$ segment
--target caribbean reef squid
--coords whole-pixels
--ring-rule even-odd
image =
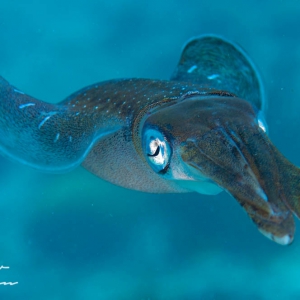
[[[51,104],[36,99],[15,88],[0,76],[0,151],[4,156],[43,171],[58,173],[72,170],[80,165],[99,177],[121,187],[151,193],[179,193],[194,192],[213,195],[225,190],[235,198],[264,235],[277,243],[285,245],[293,242],[295,227],[293,215],[300,216],[299,198],[300,194],[300,171],[281,154],[268,138],[264,114],[266,103],[262,81],[253,62],[241,47],[219,36],[205,35],[190,40],[184,47],[178,64],[170,80],[134,79],[123,79],[111,80],[91,85],[76,92],[57,104]]]

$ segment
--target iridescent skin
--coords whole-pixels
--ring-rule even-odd
[[[299,170],[284,158],[267,137],[263,116],[265,105],[262,83],[253,63],[240,47],[216,36],[203,36],[192,40],[185,46],[179,63],[170,81],[142,79],[127,79],[107,81],[84,88],[58,104],[49,104],[33,98],[16,89],[0,76],[0,150],[2,154],[20,162],[42,170],[57,173],[71,170],[81,164],[88,170],[101,178],[120,186],[145,192],[160,193],[198,192],[213,195],[225,189],[241,204],[262,233],[280,244],[292,243],[295,227],[292,213],[299,217]]]

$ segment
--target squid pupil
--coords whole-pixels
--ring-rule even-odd
[[[152,157],[154,157],[158,155],[160,150],[160,147],[158,146],[154,154],[147,154],[147,156]]]

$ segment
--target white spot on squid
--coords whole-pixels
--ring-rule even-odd
[[[217,74],[213,74],[209,76],[207,76],[207,79],[212,80],[217,78],[221,75]]]
[[[190,69],[186,72],[191,73],[196,69],[197,69],[197,66],[195,65],[194,64],[191,68],[190,66]]]
[[[261,120],[258,120],[258,124],[261,129],[265,132],[266,132],[266,128],[264,124]]]
[[[15,89],[13,90],[16,92],[22,94],[23,94],[25,93],[19,90]]]
[[[257,188],[256,191],[259,196],[265,201],[268,202],[268,197],[267,196],[261,188]]]
[[[26,107],[33,106],[36,104],[32,103],[26,103],[28,104],[23,104],[19,106],[19,109],[22,109]]]
[[[263,235],[279,244],[283,245],[287,245],[291,243],[293,241],[293,237],[287,234],[280,237],[281,236],[276,236],[270,232],[267,231],[261,228],[259,228],[259,230]]]
[[[48,116],[44,118],[40,123],[38,127],[39,130],[43,125],[44,125],[47,120],[50,120],[48,119],[52,116]]]
[[[60,133],[57,133],[55,139],[54,138],[54,142],[55,144],[58,140],[60,136]]]
[[[260,127],[266,134],[268,130],[266,122],[264,116],[264,114],[261,110],[258,114],[257,122],[259,127]]]

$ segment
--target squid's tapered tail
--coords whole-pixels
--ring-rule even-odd
[[[59,104],[49,104],[27,95],[11,85],[4,79],[0,76],[0,153],[12,159],[22,163],[44,171],[55,172],[62,172],[67,171],[79,165],[84,159],[95,141],[104,135],[113,131],[113,128],[103,129],[98,126],[98,128],[91,122],[87,114],[81,114],[77,111],[72,111],[67,103],[63,102]]]

